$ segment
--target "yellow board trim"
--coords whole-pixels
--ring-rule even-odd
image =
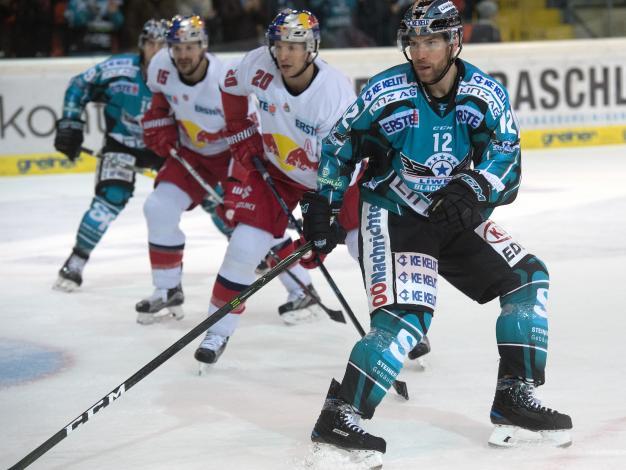
[[[568,128],[540,130],[526,130],[521,133],[522,150],[594,146],[626,144],[626,125],[617,125],[615,126]],[[70,162],[63,154],[55,152],[15,155],[0,155],[0,176],[22,176],[76,173],[94,172],[98,159],[85,152],[74,162]]]
[[[77,173],[94,172],[97,164],[97,159],[89,154],[83,152],[75,162],[71,162],[65,155],[57,152],[51,152],[47,153],[39,153],[15,155],[0,155],[0,176],[22,176]]]
[[[522,149],[545,149],[571,147],[597,146],[622,144],[626,143],[626,125],[620,125],[616,126],[596,127],[567,128],[542,130],[530,130],[522,131],[521,136]]]

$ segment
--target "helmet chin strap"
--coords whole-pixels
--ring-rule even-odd
[[[312,65],[318,54],[317,52],[315,55],[316,56],[313,56],[311,60],[306,62],[299,72],[294,75],[289,77],[293,79],[298,77],[304,73],[308,68],[311,64]]]

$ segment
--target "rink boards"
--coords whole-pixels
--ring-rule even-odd
[[[522,146],[526,149],[544,149],[621,144],[626,142],[626,39],[604,39],[477,45],[465,45],[461,57],[489,72],[506,87],[522,129]],[[98,62],[105,57],[17,60],[3,60],[0,76],[0,176],[11,176],[94,171],[95,159],[84,154],[75,164],[53,150],[54,124],[60,115],[64,93],[70,78]],[[320,57],[344,72],[352,79],[357,90],[373,75],[405,60],[396,48],[322,50]],[[99,149],[104,125],[99,106],[87,106],[85,147]],[[224,60],[236,60],[242,54],[217,54]]]

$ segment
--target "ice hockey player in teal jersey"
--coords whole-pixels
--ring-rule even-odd
[[[447,0],[418,0],[405,12],[398,33],[398,46],[408,61],[374,76],[325,139],[318,172],[318,191],[305,194],[302,200],[305,238],[314,242],[317,251],[327,253],[336,246],[330,220],[340,205],[356,163],[369,157],[367,172],[361,180],[361,210],[359,254],[371,319],[370,332],[353,347],[342,383],[333,380],[320,416],[312,432],[315,454],[329,448],[374,467],[380,465],[387,443],[359,426],[359,418],[369,419],[400,372],[407,354],[429,330],[436,306],[438,277],[443,277],[461,292],[481,304],[499,297],[501,312],[495,324],[500,363],[490,419],[496,426],[489,443],[498,446],[516,445],[519,429],[539,432],[537,436],[559,446],[570,445],[571,417],[541,406],[533,395],[534,387],[544,384],[548,336],[546,305],[550,280],[545,264],[488,218],[496,207],[515,201],[521,178],[520,129],[505,88],[489,75],[459,57],[462,47],[462,23],[455,5]]]
[[[135,170],[148,168],[157,169],[162,165],[162,159],[144,146],[141,119],[151,101],[152,94],[146,85],[145,76],[150,59],[165,45],[166,21],[151,19],[144,24],[138,43],[140,53],[132,53],[115,55],[72,78],[65,94],[62,116],[56,125],[55,148],[74,162],[80,155],[85,124],[82,117],[86,105],[91,102],[104,104],[105,134],[104,145],[100,152],[96,173],[95,194],[80,223],[72,252],[60,270],[58,278],[53,287],[58,290],[70,292],[82,285],[82,272],[90,254],[102,237],[113,220],[117,217],[133,194],[135,182]]]

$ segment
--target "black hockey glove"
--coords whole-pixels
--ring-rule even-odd
[[[430,195],[432,202],[428,210],[429,217],[432,222],[453,233],[477,227],[483,220],[480,210],[488,205],[489,193],[489,184],[483,176],[473,170],[465,170],[454,176],[447,185]]]
[[[303,226],[304,238],[308,241],[314,241],[314,250],[321,253],[326,254],[330,253],[337,245],[345,239],[346,232],[339,224],[334,222],[331,224],[332,217],[338,214],[340,208],[331,206],[326,198],[315,192],[310,191],[304,194],[300,203],[303,217]]]
[[[56,122],[56,134],[54,142],[54,146],[56,150],[66,155],[71,162],[75,161],[80,154],[81,146],[83,142],[83,137],[84,121],[66,118],[62,118]]]

